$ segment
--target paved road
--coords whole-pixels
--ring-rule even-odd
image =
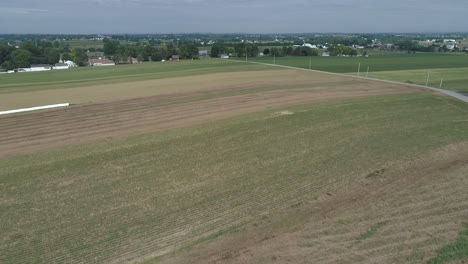
[[[468,103],[468,95],[463,94],[451,91],[421,85],[392,81],[379,79],[364,77],[355,76],[351,75],[336,73],[322,71],[316,70],[311,70],[289,66],[274,64],[255,62],[251,62],[247,61],[248,63],[266,65],[270,66],[286,68],[298,70],[309,71],[339,76],[351,77],[352,78],[369,80],[382,82],[402,85],[409,86],[422,89],[435,91],[442,94],[455,98]],[[245,62],[246,61],[235,60],[231,61]]]

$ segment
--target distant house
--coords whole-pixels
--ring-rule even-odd
[[[305,43],[301,46],[306,47],[313,49],[318,49],[317,45],[313,45],[308,43]]]
[[[111,60],[107,59],[90,59],[89,61],[89,65],[92,66],[115,66],[115,62]]]
[[[90,51],[86,52],[86,53],[88,57],[88,59],[103,59],[105,58],[104,53],[105,52],[88,52]]]
[[[208,58],[209,56],[208,51],[206,50],[201,50],[203,51],[199,51],[199,57],[202,58]]]
[[[130,60],[129,61],[133,64],[137,64],[141,62],[136,58],[130,58]]]
[[[63,63],[67,64],[69,68],[76,67],[78,66],[72,61],[68,60],[63,62]]]
[[[179,61],[180,60],[180,56],[178,55],[172,55],[171,60],[172,61]]]
[[[229,59],[229,55],[225,54],[221,54],[220,57],[222,59]]]
[[[31,68],[19,68],[15,70],[17,71],[15,72],[20,72],[18,73],[23,72],[31,72],[32,71]]]
[[[323,52],[321,56],[324,57],[330,57],[330,53],[328,52]]]
[[[54,69],[57,70],[69,69],[71,67],[66,63],[57,63],[56,65],[55,63]]]
[[[446,45],[447,50],[453,51],[456,47],[456,45]]]
[[[48,71],[52,70],[52,66],[48,64],[34,64],[36,65],[31,65],[30,69],[31,69],[32,72],[43,71]]]

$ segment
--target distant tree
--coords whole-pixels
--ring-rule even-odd
[[[244,57],[246,53],[246,45],[243,43],[237,43],[239,44],[235,44],[234,47],[235,53],[236,53],[238,57]]]
[[[88,61],[88,57],[84,49],[80,48],[76,48],[72,50],[71,55],[71,56],[76,64],[80,66],[84,66],[86,65]]]
[[[41,53],[40,49],[38,48],[34,42],[28,41],[26,41],[21,44],[21,48],[27,50],[31,52],[33,56],[39,56]]]
[[[225,53],[225,48],[224,44],[220,43],[216,43],[212,46],[211,51],[211,57],[218,57],[222,54]]]
[[[118,41],[114,41],[106,38],[106,39],[103,40],[104,44],[104,52],[106,56],[112,56],[116,54],[119,50],[120,46],[120,42]]]
[[[53,45],[55,49],[56,47],[56,49],[60,48],[60,42],[59,41],[55,41]]]
[[[182,45],[179,49],[179,53],[181,57],[187,59],[198,58],[198,54],[199,52],[198,47],[194,44],[185,44],[187,45]]]
[[[30,51],[23,49],[17,49],[11,53],[11,56],[10,60],[3,64],[7,67],[4,68],[10,69],[8,70],[19,68],[23,68],[30,67],[32,60],[32,54]]]
[[[4,63],[4,62],[9,60],[11,56],[11,54],[15,49],[14,47],[6,46],[0,46],[0,65]]]
[[[156,49],[155,49],[152,54],[151,56],[151,60],[154,61],[161,61],[163,58],[161,51],[162,50]]]
[[[146,61],[150,60],[151,57],[155,50],[156,49],[152,46],[148,46],[150,45],[144,47],[141,53],[141,55],[144,61]]]
[[[62,54],[62,60],[65,61],[73,60],[72,55],[71,57],[70,53],[66,53]]]
[[[276,57],[280,57],[284,56],[283,49],[282,49],[275,47],[273,48],[271,48],[271,55]]]
[[[263,54],[267,56],[268,55],[270,54],[270,49],[266,48],[263,50]]]
[[[60,55],[57,49],[48,47],[43,50],[43,54],[44,60],[43,62],[49,64],[53,64],[57,63],[60,59]]]
[[[248,57],[257,57],[259,53],[259,49],[257,45],[247,45],[246,48],[246,50]]]

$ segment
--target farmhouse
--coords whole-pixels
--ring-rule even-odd
[[[86,53],[88,57],[88,59],[104,59],[104,52],[88,52],[90,51],[86,52]]]
[[[179,61],[180,60],[180,56],[178,55],[172,55],[171,60],[172,61]]]
[[[56,65],[55,63],[54,69],[57,70],[69,69],[71,67],[66,63],[57,63]]]
[[[317,45],[313,45],[308,43],[305,43],[301,46],[306,47],[308,47],[312,49],[318,49]]]
[[[208,55],[208,51],[206,50],[201,50],[203,51],[199,51],[199,57],[202,58],[206,58],[210,55]]]
[[[89,61],[89,65],[92,66],[115,66],[115,62],[111,60],[107,59],[90,59]]]
[[[37,64],[35,65],[31,65],[30,69],[31,69],[32,72],[43,71],[48,71],[52,70],[52,69],[51,65],[47,64]]]

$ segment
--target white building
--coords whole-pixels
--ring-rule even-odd
[[[31,69],[32,72],[44,71],[48,71],[52,70],[52,69],[51,65],[45,64],[38,64],[36,65],[31,65],[30,69]]]
[[[317,45],[313,45],[308,43],[305,43],[301,46],[306,47],[308,47],[312,49],[318,49]]]
[[[90,59],[89,61],[89,65],[92,66],[115,66],[115,62],[111,60],[107,59]]]
[[[57,63],[56,65],[55,63],[54,69],[57,70],[61,70],[68,69],[70,68],[68,64],[64,63]]]

